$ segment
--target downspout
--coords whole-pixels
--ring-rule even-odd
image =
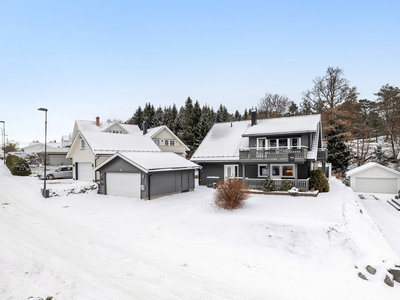
[[[95,156],[95,166],[94,166],[96,169],[97,165],[97,161],[99,158],[99,156]],[[97,182],[97,172],[95,172],[95,182]]]
[[[147,176],[148,180],[148,200],[151,200],[150,187],[151,187],[150,182],[150,177],[153,175],[150,173],[149,172]]]

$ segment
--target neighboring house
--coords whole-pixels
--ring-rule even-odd
[[[318,161],[322,162],[322,169],[326,171],[325,163],[327,159],[327,150],[322,148],[322,132],[320,115],[313,115],[257,120],[257,113],[252,111],[252,119],[247,121],[220,123],[215,123],[190,160],[202,166],[199,176],[199,185],[207,185],[211,181],[222,180],[226,178],[241,177],[251,186],[261,186],[266,178],[274,179],[276,186],[280,186],[285,179],[289,180],[295,187],[308,189],[308,180],[311,170],[318,169]]]
[[[347,172],[346,175],[349,179],[350,185],[354,192],[367,193],[386,193],[397,194],[400,189],[400,172],[394,170],[374,162],[370,162],[359,167],[353,169]]]
[[[116,123],[100,122],[100,118],[96,117],[95,121],[80,120],[76,120],[74,126],[71,143],[75,137],[78,131],[102,132],[105,132],[117,134],[133,134],[141,131],[137,125],[124,124]]]
[[[65,157],[69,149],[68,147],[64,147],[62,143],[51,142],[47,143],[46,152],[47,155],[46,160],[46,164],[50,166],[68,165],[72,164],[72,160]],[[30,155],[37,154],[42,160],[42,164],[44,164],[44,156],[45,148],[44,143],[36,143],[32,142],[27,146],[22,148],[22,151]]]
[[[143,199],[153,199],[165,195],[184,192],[194,190],[195,184],[195,177],[194,172],[199,166],[173,153],[163,152],[118,152],[96,167],[94,171],[100,172],[100,194],[131,197]]]
[[[166,152],[172,152],[184,158],[186,157],[186,151],[189,151],[189,149],[166,125],[159,126],[154,128],[147,128],[147,123],[144,123],[143,130],[143,135],[149,136],[160,149],[161,151]]]
[[[92,170],[118,151],[123,151],[127,152],[131,151],[142,152],[161,152],[161,151],[150,138],[142,135],[124,134],[117,134],[108,132],[96,131],[79,131],[76,134],[72,142],[70,149],[67,154],[66,158],[71,158],[74,167],[73,178],[77,180],[92,181],[99,181],[99,174],[93,171]]]

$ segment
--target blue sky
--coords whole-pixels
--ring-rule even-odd
[[[183,105],[188,96],[202,105],[207,103],[216,109],[221,102],[232,112],[256,106],[265,93],[284,94],[297,103],[301,102],[301,93],[311,88],[313,79],[324,74],[328,66],[343,68],[351,85],[357,87],[361,98],[375,99],[374,95],[385,83],[400,86],[400,43],[398,36],[400,28],[400,1],[158,1],[0,1],[0,120],[6,121],[6,135],[24,146],[31,140],[44,140],[44,114],[36,109],[42,107],[49,108],[48,139],[60,141],[61,136],[72,131],[75,119],[94,120],[97,115],[103,120],[110,118],[126,120],[131,117],[138,106],[150,102],[155,106]]]

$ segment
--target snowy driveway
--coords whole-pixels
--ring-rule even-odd
[[[360,200],[368,212],[371,217],[381,230],[386,239],[388,243],[391,247],[397,254],[400,258],[400,212],[393,208],[386,200],[394,199],[394,195],[388,194],[374,194],[375,199],[372,194],[362,194],[365,198],[364,200]]]

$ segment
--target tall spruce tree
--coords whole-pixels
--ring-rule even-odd
[[[166,124],[164,122],[164,112],[162,108],[160,107],[159,106],[155,112],[153,123],[153,126],[156,127]]]
[[[337,172],[341,172],[345,173],[346,172],[352,158],[352,155],[347,145],[344,141],[343,137],[346,131],[340,126],[326,132],[327,145],[328,155],[328,160],[332,165],[332,169]]]
[[[149,103],[146,103],[145,107],[143,111],[143,118],[148,124],[149,128],[154,127],[155,110],[153,105]]]
[[[194,129],[194,111],[193,102],[190,97],[188,97],[185,103],[181,120],[181,125],[182,133],[181,138],[184,143],[190,148],[189,155],[190,156],[193,154],[195,138]]]

